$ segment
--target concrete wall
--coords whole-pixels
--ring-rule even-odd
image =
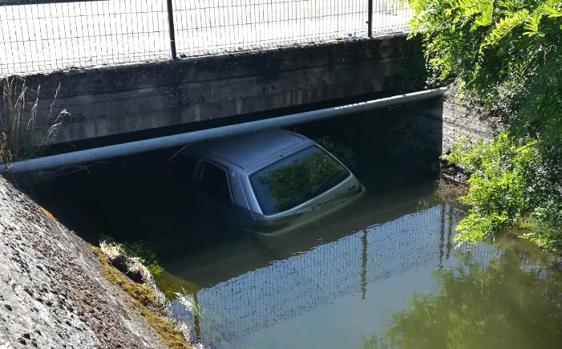
[[[57,142],[61,143],[164,127],[293,107],[303,107],[316,103],[326,103],[361,96],[373,96],[384,93],[389,94],[408,89],[425,79],[419,70],[424,66],[418,41],[407,41],[403,35],[378,39],[346,41],[241,54],[178,60],[177,61],[53,73],[25,77],[32,92],[41,86],[40,120],[37,127],[46,124],[45,118],[56,87],[60,82],[61,88],[53,110],[67,109],[73,116],[61,130]]]
[[[0,245],[2,249],[0,256],[0,349],[24,348],[165,348],[160,339],[127,295],[120,288],[106,280],[100,264],[86,243],[73,232],[61,224],[47,211],[38,205],[0,176]]]
[[[490,117],[488,113],[480,107],[471,104],[470,102],[464,103],[455,99],[454,94],[454,90],[450,90],[444,97],[442,111],[442,153],[446,154],[450,152],[453,145],[462,139],[466,138],[474,141],[478,140],[491,141],[494,137],[501,127],[497,118]]]
[[[438,148],[440,154],[449,154],[454,144],[458,143],[461,139],[466,138],[472,141],[482,140],[487,141],[491,141],[501,126],[499,126],[497,118],[490,117],[489,113],[469,100],[461,101],[454,97],[456,92],[454,86],[449,86],[449,89],[443,98],[436,99],[435,101],[422,104],[421,109],[409,111],[417,116],[414,120],[416,129],[422,130],[429,136],[426,141],[434,143]]]
[[[362,160],[362,165],[376,168],[382,163],[402,164],[399,172],[412,174],[415,178],[419,173],[438,173],[441,167],[439,156],[450,152],[453,145],[463,139],[491,141],[498,129],[497,120],[470,102],[460,102],[455,96],[454,88],[450,88],[443,97],[355,114],[352,118],[336,118],[298,126],[298,131],[318,139],[328,134],[335,141],[352,147]]]

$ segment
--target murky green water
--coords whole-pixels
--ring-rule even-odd
[[[209,212],[205,218],[195,214],[198,203],[185,194],[186,179],[174,177],[164,163],[175,150],[112,160],[38,185],[31,189],[42,204],[95,244],[101,236],[109,235],[120,241],[141,241],[154,251],[165,268],[182,280],[171,278],[165,287],[182,293],[182,287],[191,292],[173,302],[176,315],[193,326],[201,340],[219,349],[234,348],[276,349],[303,348],[309,349],[404,348],[453,349],[562,348],[562,272],[553,268],[553,257],[535,250],[521,241],[505,239],[493,245],[482,245],[470,250],[453,249],[454,226],[464,212],[435,197],[435,176],[427,176],[427,168],[438,168],[441,126],[437,122],[431,140],[424,139],[429,132],[416,126],[417,113],[409,118],[400,118],[400,113],[384,110],[378,115],[357,116],[352,123],[343,119],[301,126],[299,131],[316,138],[327,135],[353,149],[357,155],[355,173],[369,191],[361,200],[299,231],[274,239],[262,239],[232,231]],[[197,308],[192,317],[184,310],[194,304]]]
[[[513,348],[559,348],[562,342],[562,273],[552,267],[553,257],[534,250],[523,242],[506,239],[493,245],[481,245],[470,250],[453,248],[454,226],[463,213],[459,208],[435,199],[432,193],[435,188],[431,182],[397,189],[383,196],[371,195],[345,210],[306,229],[278,239],[256,239],[248,237],[214,249],[207,249],[199,253],[171,258],[167,266],[171,272],[198,285],[197,291],[173,302],[177,316],[194,326],[203,341],[219,348]],[[188,303],[197,305],[196,317],[190,316],[183,312]]]

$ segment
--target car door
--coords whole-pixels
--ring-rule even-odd
[[[207,160],[203,160],[201,164],[195,186],[201,205],[201,211],[205,218],[213,228],[221,230],[224,225],[219,223],[228,223],[231,213],[233,204],[232,193],[229,179],[228,170],[223,166]]]
[[[227,169],[219,165],[205,160],[202,164],[199,173],[199,179],[197,185],[199,191],[216,206],[226,208],[232,206],[232,197]]]

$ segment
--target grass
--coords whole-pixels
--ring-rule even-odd
[[[165,270],[164,270],[155,277],[156,284],[168,299],[175,298],[178,292],[187,293],[191,294],[198,290],[197,286],[193,283],[183,279],[177,277]]]
[[[52,102],[50,105],[49,112],[45,119],[47,127],[36,127],[39,116],[39,102],[41,90],[40,85],[32,98],[33,103],[28,103],[28,97],[30,93],[30,89],[26,84],[25,79],[16,77],[2,79],[2,110],[0,110],[0,163],[7,163],[35,156],[40,150],[44,146],[52,143],[64,121],[70,114],[65,110],[53,115],[54,104],[60,90],[60,83],[56,90]]]
[[[121,254],[133,258],[138,258],[141,263],[146,267],[155,278],[159,276],[164,270],[162,266],[160,265],[154,252],[144,245],[143,241],[129,242],[125,242],[121,243],[114,241],[110,238],[108,240],[103,242],[110,248],[114,249]]]
[[[196,285],[186,280],[175,276],[164,269],[160,264],[154,252],[141,241],[129,242],[116,242],[109,236],[103,236],[104,243],[111,248],[126,256],[133,258],[137,258],[151,273],[158,287],[168,299],[175,298],[178,292],[186,293],[193,293],[198,289]]]
[[[129,297],[135,308],[160,337],[162,341],[168,348],[175,349],[180,349],[191,348],[183,335],[177,328],[173,321],[166,316],[157,301],[158,298],[152,289],[147,285],[134,282],[114,267],[111,264],[100,248],[91,245],[91,250],[97,257],[102,267],[102,271],[106,279],[112,283],[120,287]]]

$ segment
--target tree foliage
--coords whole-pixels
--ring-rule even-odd
[[[435,81],[457,81],[463,93],[477,100],[505,122],[506,128],[491,144],[461,145],[455,148],[448,160],[462,166],[471,173],[469,194],[463,200],[470,205],[470,214],[461,222],[459,239],[473,242],[498,233],[501,229],[529,219],[540,221],[540,226],[561,227],[562,221],[562,0],[410,0],[414,15],[411,25],[414,34],[422,35],[428,65]]]
[[[554,225],[562,223],[560,197],[557,193],[556,183],[549,178],[549,171],[545,167],[545,161],[537,146],[538,141],[531,139],[518,140],[511,137],[508,132],[501,132],[490,145],[480,141],[469,145],[467,141],[457,144],[448,159],[472,173],[469,179],[470,191],[460,200],[469,205],[469,213],[457,227],[462,233],[460,238],[471,243],[475,243],[506,228],[525,222],[528,227],[536,226],[544,234],[550,230],[543,224],[529,222],[529,213],[533,219],[548,220]],[[554,238],[535,240],[542,246],[556,248],[560,244]]]

